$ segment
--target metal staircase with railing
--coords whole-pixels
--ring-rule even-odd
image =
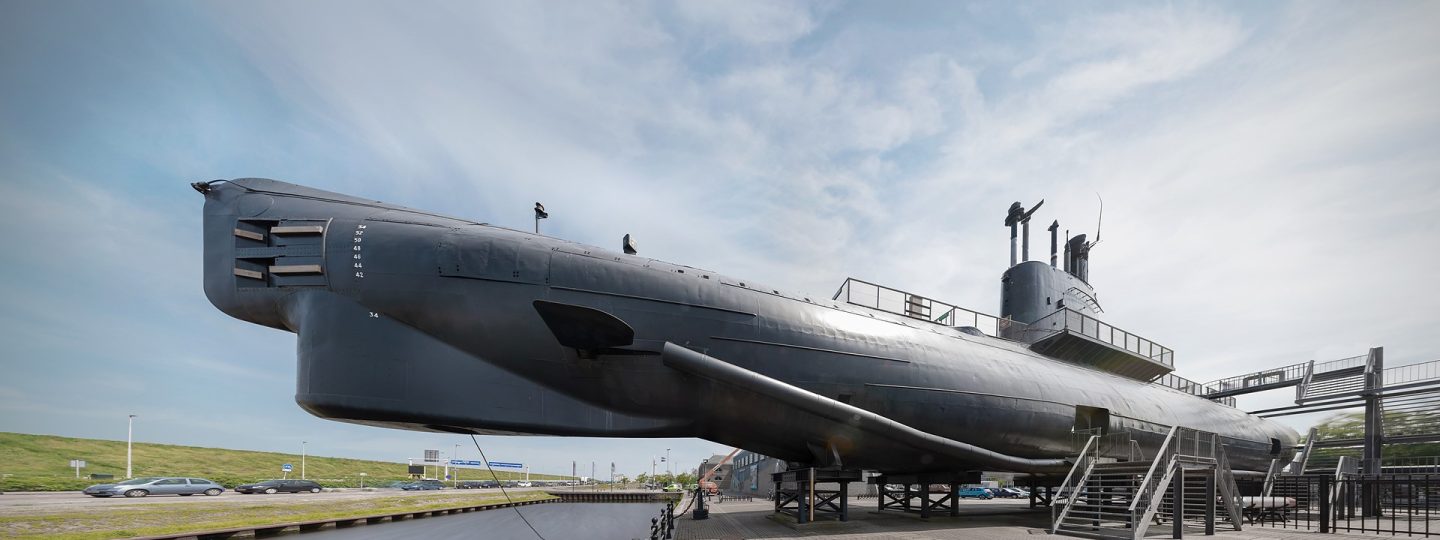
[[[1224,449],[1213,433],[1174,426],[1153,460],[1116,458],[1102,451],[1104,434],[1091,436],[1056,495],[1052,510],[1051,533],[1091,538],[1143,538],[1152,523],[1169,522],[1177,533],[1198,525],[1212,534],[1216,523],[1225,522],[1236,530],[1241,528],[1238,494]],[[1134,441],[1126,445],[1132,458],[1139,458]]]

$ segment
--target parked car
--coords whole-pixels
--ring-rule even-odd
[[[282,479],[284,480],[270,480],[236,486],[235,491],[239,493],[252,494],[258,493],[273,494],[280,492],[295,493],[307,492],[312,493],[318,493],[322,491],[322,487],[315,481]]]
[[[460,489],[479,489],[496,488],[500,486],[498,482],[491,480],[486,480],[482,481],[462,481],[455,486]]]
[[[142,477],[111,484],[99,484],[85,488],[84,493],[91,496],[98,497],[124,496],[129,497],[143,497],[151,495],[172,495],[188,496],[198,494],[204,494],[208,496],[216,496],[225,491],[224,487],[208,479],[177,477]]]
[[[421,480],[401,485],[400,489],[407,491],[424,490],[439,490],[444,489],[443,483],[437,480]]]
[[[963,498],[993,499],[994,495],[988,490],[982,487],[968,487],[961,489],[958,493],[958,497]]]
[[[533,487],[533,483],[528,481],[520,481],[522,482],[518,482],[517,487],[525,488],[526,487]]]
[[[676,483],[672,483],[665,486],[663,489],[664,492],[678,492],[682,491],[682,487]]]
[[[1013,498],[1028,498],[1030,495],[1028,491],[1018,488],[1010,487],[1008,488],[1002,488],[1002,490],[1010,493]]]

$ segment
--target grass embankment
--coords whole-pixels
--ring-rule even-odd
[[[0,491],[45,491],[76,490],[101,482],[87,477],[91,473],[113,474],[117,480],[125,476],[126,442],[0,432],[0,482]],[[137,442],[133,448],[133,471],[135,476],[190,476],[207,478],[229,487],[244,483],[280,477],[281,464],[292,463],[297,477],[300,469],[300,455],[291,454],[143,443]],[[328,487],[357,487],[364,472],[366,485],[379,485],[407,479],[406,464],[343,458],[308,456],[305,461],[307,478],[316,480]],[[477,480],[490,479],[489,471],[466,469],[460,473],[460,480]],[[87,462],[80,479],[75,479],[75,470],[66,466],[71,459],[81,459]],[[502,480],[523,478],[523,473],[496,470]],[[569,477],[534,474],[530,478],[538,480],[561,480]]]
[[[293,502],[289,501],[262,502],[252,505],[221,502],[196,504],[148,505],[141,507],[107,509],[102,511],[59,513],[32,516],[0,517],[0,538],[40,538],[70,540],[95,540],[269,525],[326,519],[420,511],[505,502],[505,498],[497,493],[455,492],[420,493],[338,501]],[[554,498],[542,492],[527,491],[511,494],[511,500],[520,501]]]

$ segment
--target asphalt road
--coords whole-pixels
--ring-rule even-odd
[[[31,515],[60,512],[89,511],[102,511],[107,509],[130,508],[159,505],[177,505],[211,503],[218,503],[250,505],[273,504],[292,504],[313,501],[328,501],[400,496],[431,497],[441,494],[449,495],[462,494],[478,495],[485,494],[500,494],[500,489],[479,489],[424,491],[414,491],[408,492],[396,489],[378,489],[374,491],[362,491],[355,488],[341,491],[327,491],[316,494],[307,493],[295,494],[282,493],[271,495],[258,494],[250,495],[236,493],[228,490],[221,495],[212,497],[201,495],[187,496],[153,496],[141,498],[129,498],[121,497],[99,498],[88,496],[78,491],[56,492],[10,492],[0,496],[0,516]],[[505,492],[514,493],[542,490],[546,488],[507,488]]]
[[[369,540],[426,538],[537,539],[536,531],[546,540],[626,540],[649,537],[650,518],[657,517],[664,504],[657,503],[552,503],[443,516],[310,533],[300,537],[306,540]],[[521,518],[522,513],[529,526]]]

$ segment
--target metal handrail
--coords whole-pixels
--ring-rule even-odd
[[[1258,372],[1254,372],[1209,382],[1204,385],[1207,393],[1230,391],[1296,380],[1302,378],[1304,370],[1308,363],[1300,363]]]
[[[1314,373],[1323,373],[1364,366],[1368,363],[1368,355],[1360,355],[1316,364],[1314,368]]]
[[[1241,513],[1238,503],[1239,490],[1234,480],[1234,476],[1229,464],[1227,455],[1222,444],[1218,444],[1218,437],[1215,443],[1216,448],[1217,472],[1220,476],[1218,483],[1220,488],[1222,499],[1226,505],[1226,509],[1233,527],[1237,531],[1241,530]],[[1272,469],[1274,468],[1276,460],[1272,460]],[[1267,485],[1271,482],[1267,475]],[[1268,497],[1268,487],[1266,495]]]
[[[1091,435],[1086,444],[1079,453],[1079,457],[1056,493],[1053,498],[1060,498],[1064,493],[1075,473],[1087,460],[1087,453],[1092,446],[1098,446],[1099,435]]]
[[[1127,510],[1133,514],[1142,494],[1148,491],[1149,486],[1156,470],[1163,458],[1172,454],[1171,443],[1175,439],[1179,426],[1175,426],[1168,432],[1164,441],[1157,452],[1156,456],[1142,481],[1139,485],[1136,495],[1132,500]]]
[[[1152,341],[1099,320],[1084,313],[1068,308],[1062,308],[1031,323],[1024,330],[1025,335],[1020,341],[1035,342],[1054,334],[1066,331],[1092,338],[1101,342],[1173,368],[1174,364],[1173,350]]]
[[[1274,485],[1275,477],[1278,473],[1279,462],[1279,458],[1273,458],[1267,468],[1266,475],[1263,483],[1261,496],[1266,497],[1270,496]]]
[[[1389,386],[1407,383],[1440,379],[1440,360],[1383,369],[1383,386]]]
[[[838,300],[843,296],[846,303],[952,328],[968,326],[974,327],[993,337],[1006,337],[1021,323],[897,289],[892,288],[855,278],[847,278],[831,299]],[[867,288],[862,296],[856,292],[856,284],[875,289],[873,296]]]
[[[1083,466],[1085,470],[1070,491],[1076,492],[1089,476],[1098,457],[1100,435],[1093,435],[1088,438],[1086,445],[1081,449],[1079,456],[1052,499],[1052,521],[1051,533],[1054,534],[1073,506],[1073,501],[1067,502],[1062,510],[1056,511],[1059,501],[1065,494],[1066,489],[1071,487],[1071,479],[1075,477],[1075,473]],[[1098,455],[1093,460],[1088,454],[1093,446]]]
[[[1306,364],[1306,368],[1303,379],[1296,389],[1296,402],[1301,401],[1304,397],[1312,380],[1315,366],[1315,362],[1312,360]]]

